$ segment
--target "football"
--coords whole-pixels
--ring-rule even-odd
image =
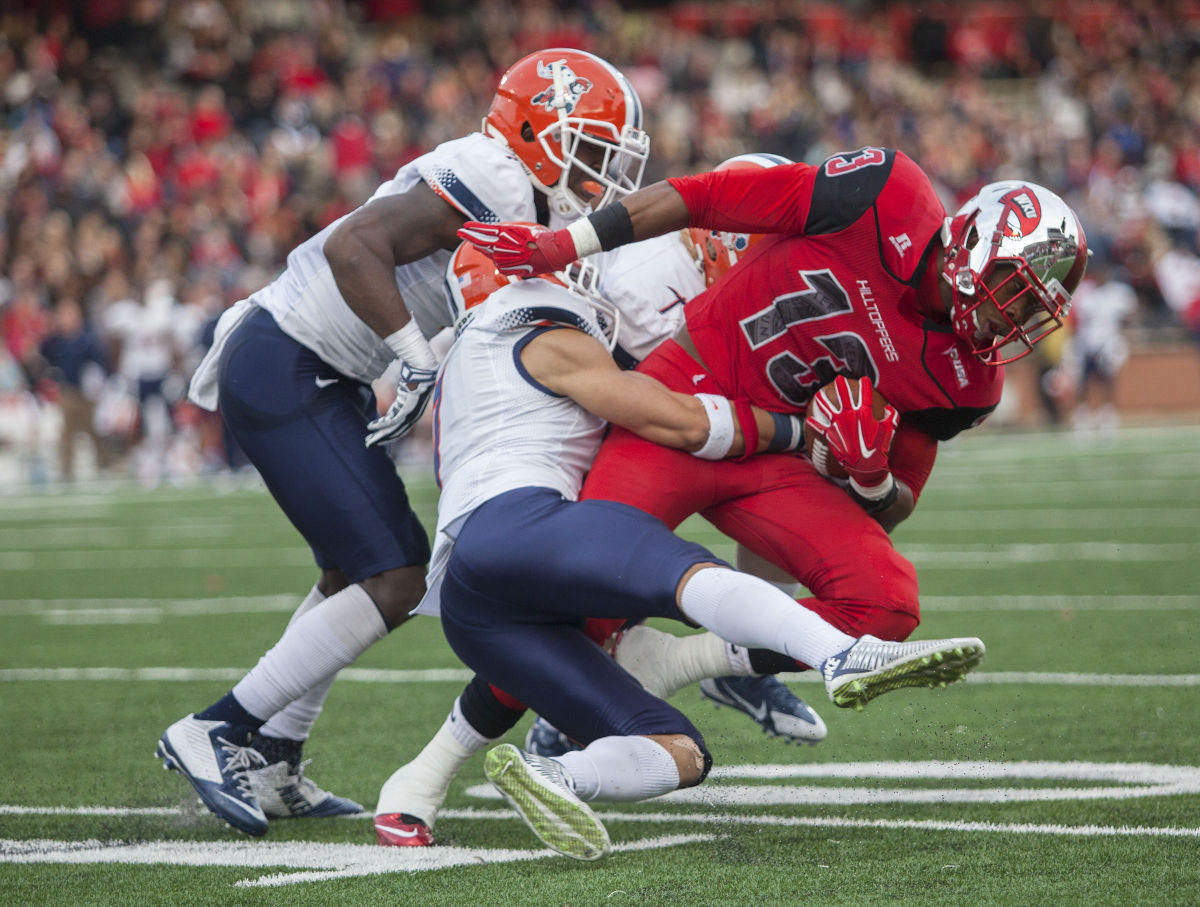
[[[831,453],[823,435],[813,429],[810,423],[805,424],[805,449],[808,456],[820,474],[829,478],[844,480],[848,478],[848,474],[841,464]],[[872,413],[878,420],[883,417],[887,401],[879,392],[877,388],[872,388]],[[827,400],[837,402],[833,381],[818,390],[813,396],[824,395]],[[847,378],[848,383],[855,396],[859,393],[859,379]],[[806,416],[813,416],[813,403],[811,400],[806,410]]]

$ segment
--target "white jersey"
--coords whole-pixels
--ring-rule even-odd
[[[606,423],[567,397],[554,394],[534,379],[520,366],[520,351],[541,325],[565,324],[580,328],[603,342],[596,314],[582,298],[549,281],[531,280],[501,288],[482,305],[471,310],[443,364],[434,405],[436,467],[441,493],[438,506],[438,521],[425,596],[418,610],[422,614],[439,614],[441,580],[460,526],[477,507],[504,492],[525,487],[552,488],[569,500],[576,500],[584,477],[598,449]]]
[[[216,407],[215,364],[225,337],[251,304],[270,311],[281,330],[343,374],[368,384],[381,375],[396,356],[377,334],[354,314],[339,292],[323,250],[326,239],[341,222],[341,218],[295,248],[287,257],[287,267],[274,281],[231,310],[230,318],[222,318],[212,350],[195,375],[190,393],[195,403],[211,410]],[[434,192],[468,218],[489,223],[508,221],[536,222],[535,192],[523,165],[503,144],[478,132],[440,145],[399,169],[393,178],[379,186],[371,200],[406,192],[423,179]],[[440,250],[423,259],[395,268],[396,284],[412,316],[427,339],[453,323],[453,315],[442,283],[451,252]]]
[[[674,335],[683,321],[685,304],[705,289],[705,275],[683,230],[617,248],[594,258],[600,271],[599,291],[603,296],[621,311],[621,320],[614,357],[622,367],[628,368],[645,358],[658,344]]]
[[[1073,338],[1081,356],[1099,358],[1108,369],[1115,371],[1124,363],[1128,354],[1128,346],[1123,334],[1123,325],[1137,309],[1137,295],[1128,284],[1114,280],[1099,283],[1085,278],[1072,299]]]

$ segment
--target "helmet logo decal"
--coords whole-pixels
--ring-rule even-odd
[[[1006,237],[1019,238],[1030,235],[1037,229],[1042,217],[1041,208],[1035,193],[1024,185],[1005,194],[999,201],[1004,210],[1004,215],[1001,219],[1001,230]]]
[[[593,84],[591,80],[577,76],[563,59],[549,64],[539,61],[537,69],[539,77],[550,80],[551,84],[531,98],[532,105],[542,105],[549,113],[561,106],[568,115],[572,114],[581,97],[592,90]],[[566,97],[560,101],[556,96],[553,67],[560,66],[563,73],[563,82],[566,92]]]

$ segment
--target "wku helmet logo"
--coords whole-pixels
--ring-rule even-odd
[[[1002,232],[1006,237],[1019,238],[1027,236],[1036,230],[1041,220],[1042,214],[1037,197],[1028,187],[1022,186],[1007,193],[999,200],[1004,212],[1000,226]]]
[[[553,112],[557,107],[562,107],[568,115],[572,114],[581,97],[592,89],[593,83],[588,79],[577,76],[563,59],[549,64],[538,61],[537,75],[552,82],[549,86],[532,97],[531,103],[535,105],[543,105],[548,112]],[[556,96],[553,72],[555,66],[561,67],[567,96],[560,101]]]

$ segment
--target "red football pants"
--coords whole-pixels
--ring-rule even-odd
[[[731,538],[793,576],[813,594],[800,602],[843,631],[857,637],[867,633],[886,639],[906,639],[919,623],[918,585],[914,566],[895,550],[887,533],[849,497],[846,491],[821,476],[806,458],[784,454],[757,455],[742,461],[709,461],[641,439],[630,431],[612,425],[584,484],[581,498],[622,502],[656,516],[673,529],[689,515],[698,513]],[[667,341],[638,367],[680,393],[723,393],[708,376],[694,384],[692,379],[704,370],[674,342]]]

